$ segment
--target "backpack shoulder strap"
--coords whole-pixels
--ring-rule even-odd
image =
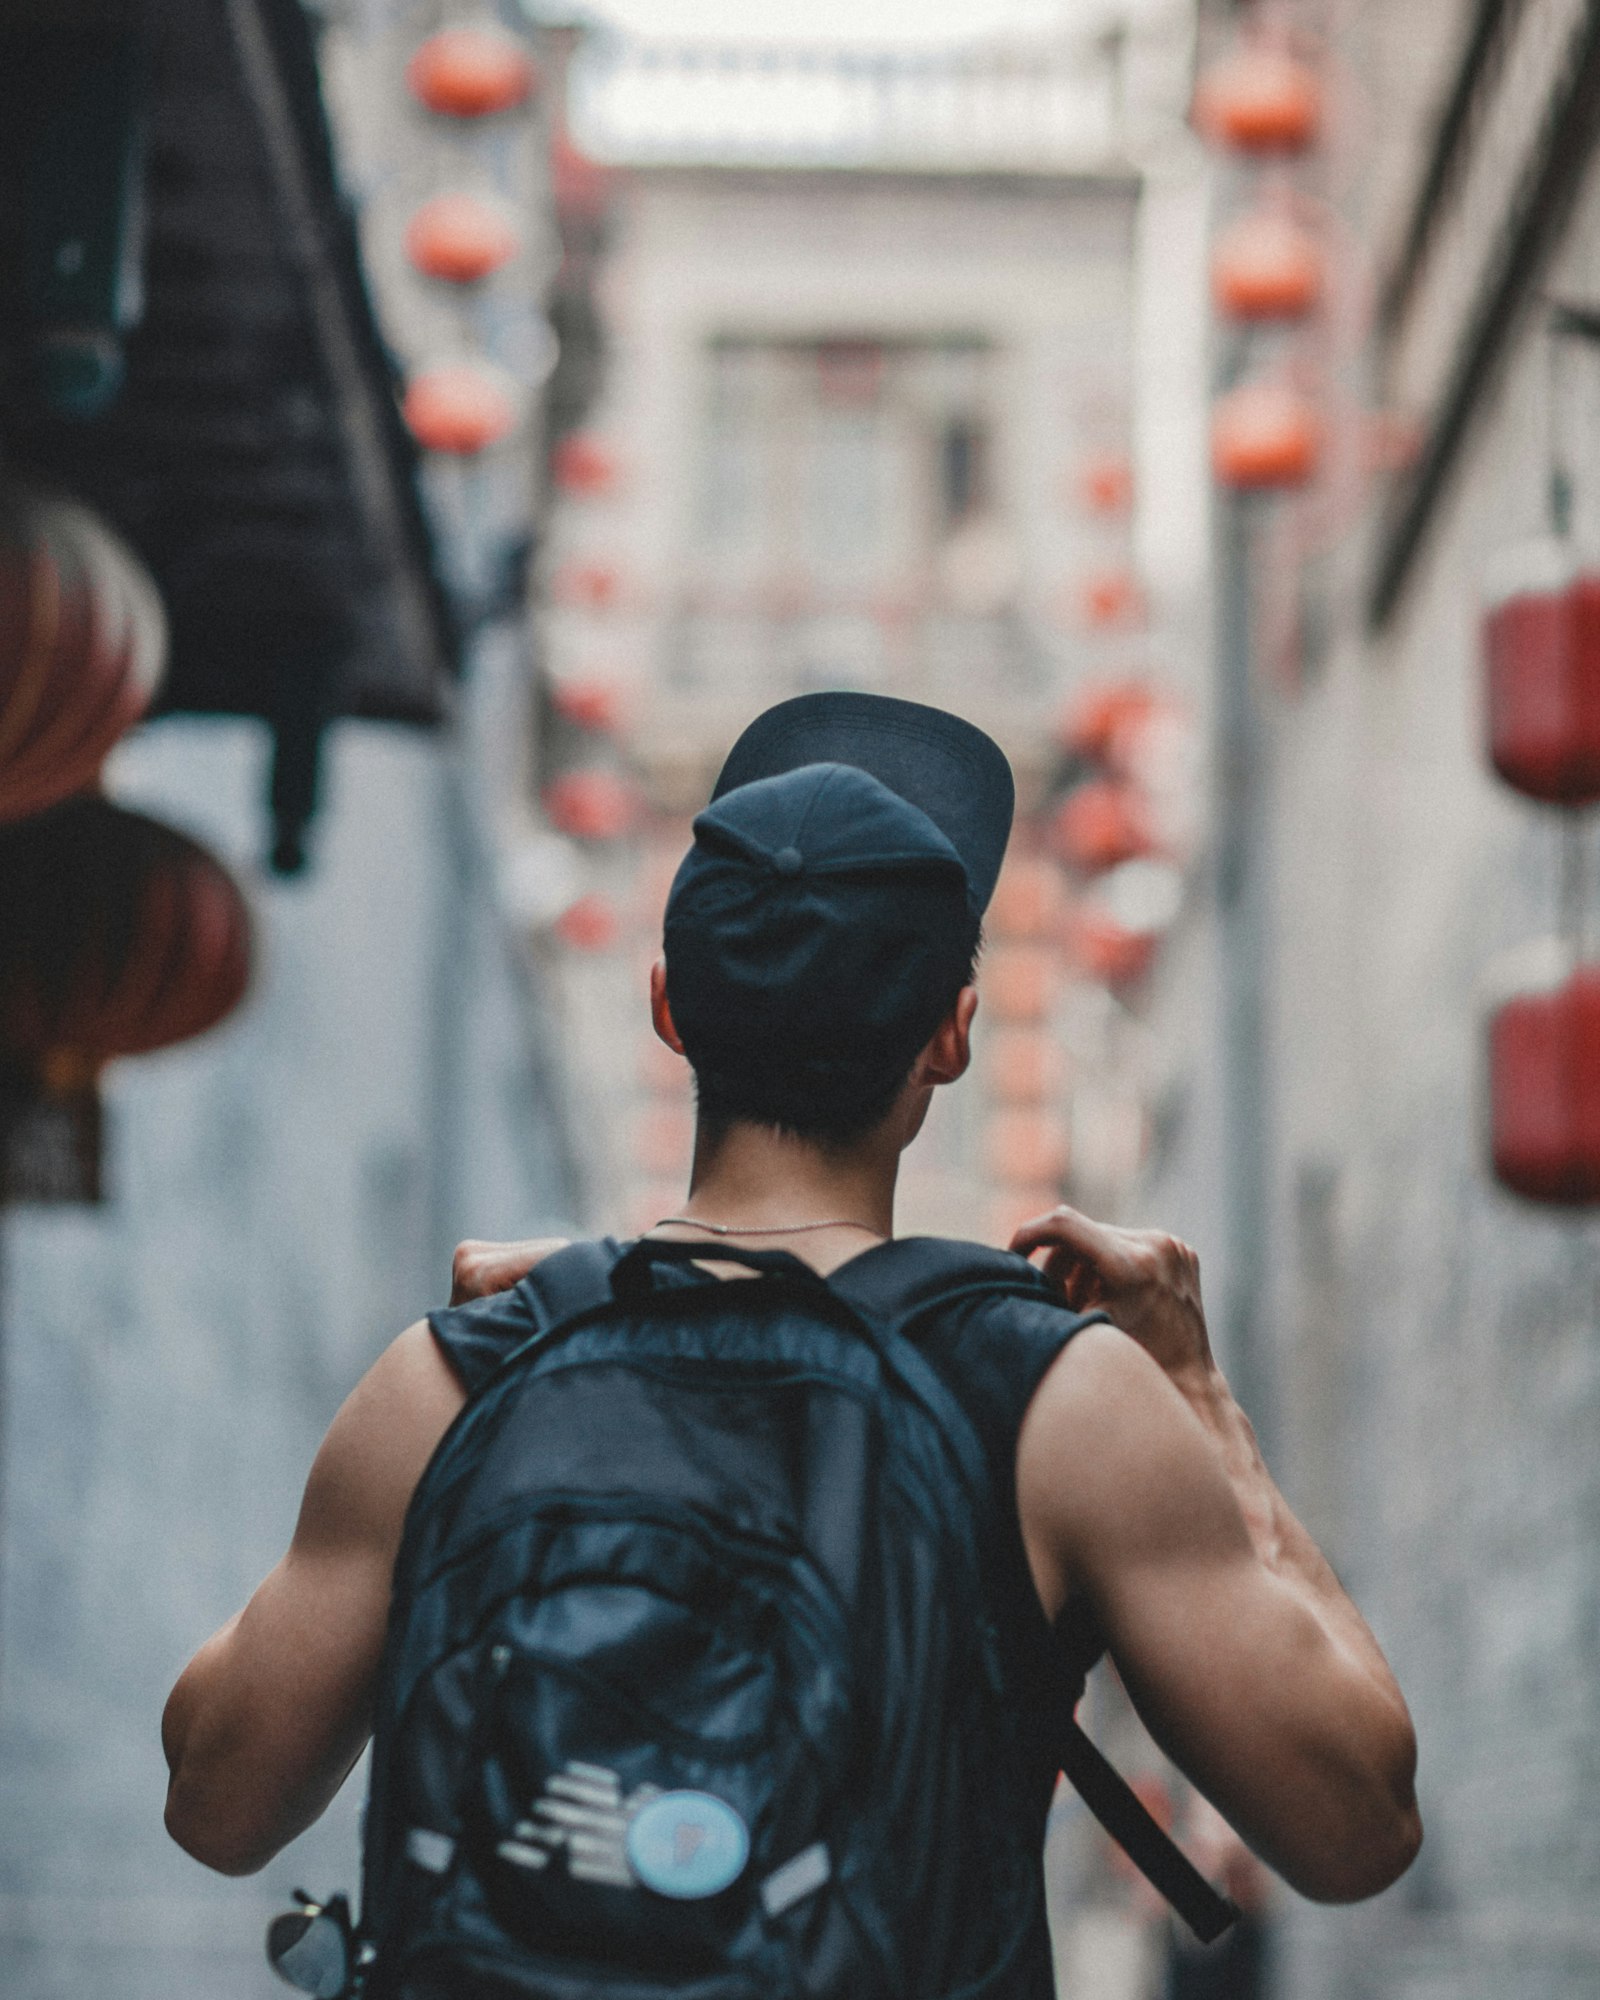
[[[610,1238],[571,1244],[544,1260],[512,1288],[430,1311],[427,1318],[438,1346],[470,1398],[474,1398],[531,1339],[541,1338],[563,1319],[604,1299],[606,1279],[621,1250]]]
[[[832,1275],[829,1285],[875,1327],[890,1347],[897,1371],[939,1424],[984,1517],[993,1513],[981,1444],[967,1415],[904,1331],[921,1318],[966,1297],[1013,1296],[1064,1307],[1055,1287],[1024,1258],[981,1245],[934,1238],[906,1238],[849,1262]],[[1063,1718],[1059,1751],[1063,1771],[1100,1823],[1203,1943],[1214,1942],[1238,1919],[1238,1907],[1211,1887],[1070,1714]],[[1074,1315],[1073,1331],[1106,1315]]]
[[[499,1376],[531,1348],[614,1302],[613,1274],[629,1248],[610,1237],[573,1242],[543,1260],[518,1282],[511,1295],[523,1322],[522,1337],[508,1347],[488,1380]]]
[[[989,1473],[978,1434],[959,1400],[908,1335],[916,1323],[965,1297],[1019,1296],[1062,1308],[1055,1289],[1024,1259],[982,1245],[929,1237],[896,1239],[847,1262],[828,1276],[828,1289],[871,1328],[890,1366],[938,1425],[959,1465],[985,1532],[993,1530]]]
[[[828,1279],[829,1288],[876,1331],[897,1374],[936,1420],[959,1463],[981,1517],[992,1515],[989,1474],[981,1442],[965,1409],[908,1334],[918,1322],[963,1299],[1012,1296],[1050,1306],[1072,1320],[1064,1338],[1101,1314],[1070,1315],[1055,1288],[1025,1259],[978,1244],[928,1237],[896,1239],[838,1268]]]
[[[628,1247],[610,1237],[573,1242],[551,1254],[525,1274],[514,1290],[530,1316],[529,1337],[543,1335],[559,1323],[607,1303],[612,1297],[612,1274]]]
[[[937,1237],[899,1237],[838,1267],[829,1277],[830,1286],[848,1301],[877,1318],[903,1326],[963,1296],[1002,1294],[1032,1298],[1065,1311],[1059,1291],[1024,1257],[981,1244]]]

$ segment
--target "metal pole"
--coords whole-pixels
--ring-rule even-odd
[[[1266,1446],[1273,1429],[1271,1365],[1264,1313],[1268,1195],[1267,925],[1260,730],[1251,665],[1251,556],[1254,501],[1229,494],[1218,502],[1215,738],[1216,830],[1215,888],[1217,916],[1222,1197],[1226,1287],[1219,1331],[1223,1362],[1240,1403]]]

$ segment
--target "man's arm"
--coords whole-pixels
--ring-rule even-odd
[[[398,1338],[361,1381],[339,1411],[312,1466],[291,1548],[244,1608],[201,1648],[175,1685],[163,1715],[162,1738],[170,1772],[165,1822],[174,1839],[196,1858],[226,1874],[252,1873],[318,1817],[339,1789],[370,1734],[372,1692],[387,1624],[393,1566],[410,1497],[441,1435],[463,1404],[465,1394],[421,1321]],[[542,1238],[511,1244],[464,1241],[453,1255],[452,1305],[508,1288],[566,1239]]]
[[[174,1839],[197,1859],[227,1874],[252,1873],[319,1816],[341,1785],[369,1735],[373,1686],[386,1627],[393,1565],[408,1502],[424,1467],[465,1396],[423,1322],[394,1342],[357,1385],[337,1415],[311,1469],[291,1547],[244,1608],[201,1648],[175,1685],[163,1715],[162,1740],[170,1771],[165,1824]]]
[[[1086,1596],[1133,1701],[1156,1740],[1257,1851],[1295,1887],[1318,1900],[1353,1901],[1386,1887],[1410,1864],[1422,1836],[1413,1790],[1415,1738],[1401,1693],[1374,1637],[1268,1475],[1250,1427],[1209,1354],[1193,1253],[1169,1238],[1105,1228],[1065,1209],[1019,1232],[1014,1248],[1045,1249],[1073,1304],[1105,1306],[1119,1326],[1088,1328],[1071,1343],[1034,1398],[1018,1445],[1019,1502],[1040,1591],[1053,1613],[1071,1587]]]

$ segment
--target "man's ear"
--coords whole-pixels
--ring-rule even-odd
[[[684,1045],[673,1022],[666,991],[666,971],[664,959],[659,957],[652,966],[650,976],[650,999],[652,1019],[655,1033],[673,1052],[681,1056],[685,1054]]]
[[[951,1008],[921,1052],[913,1080],[928,1085],[954,1083],[965,1073],[971,1061],[970,1035],[978,1001],[977,988],[969,985],[962,988]]]

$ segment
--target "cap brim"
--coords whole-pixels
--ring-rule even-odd
[[[927,814],[960,855],[974,904],[981,911],[990,901],[1009,837],[1014,809],[1014,785],[1009,763],[997,744],[974,724],[936,708],[891,697],[846,691],[827,691],[795,697],[764,712],[745,729],[728,754],[713,790],[713,800],[742,785],[815,763],[839,763],[862,769]]]

